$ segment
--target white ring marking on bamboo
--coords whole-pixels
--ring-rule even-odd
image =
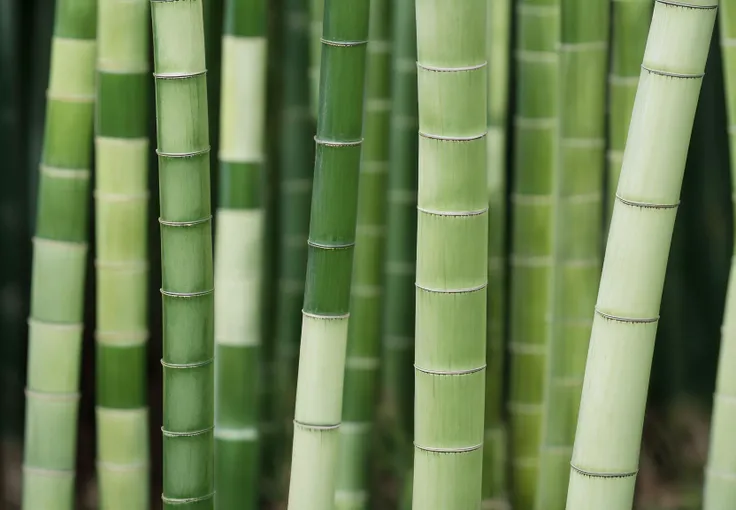
[[[48,100],[52,100],[64,102],[85,103],[90,103],[95,102],[96,98],[96,94],[66,94],[54,93],[47,89],[45,95]]]
[[[638,474],[638,470],[626,472],[609,473],[588,471],[582,469],[576,466],[571,462],[570,465],[572,469],[582,475],[597,478],[625,478],[635,476]]]
[[[316,242],[308,239],[307,244],[312,247],[329,250],[334,250],[347,249],[351,248],[355,246],[355,242],[344,243],[340,244],[325,244]]]
[[[158,222],[162,225],[174,227],[190,227],[206,223],[212,221],[212,215],[208,216],[208,217],[195,220],[183,221],[173,221],[165,220],[159,217]]]
[[[351,287],[351,295],[354,296],[364,298],[378,298],[383,294],[381,285],[361,284],[353,284]]]
[[[97,342],[103,345],[107,345],[119,347],[135,347],[146,344],[149,339],[150,335],[148,331],[129,331],[98,331],[95,332],[94,337]]]
[[[368,501],[368,493],[363,490],[355,491],[341,490],[339,489],[335,491],[335,499],[344,502],[348,502],[356,504],[361,506]]]
[[[69,477],[73,478],[75,475],[75,470],[52,469],[35,467],[23,464],[22,468],[23,472],[28,473],[44,476],[65,477]]]
[[[293,421],[295,425],[307,430],[326,431],[331,431],[339,429],[341,425],[341,423],[329,425],[310,424],[299,421],[295,419]]]
[[[389,163],[386,161],[363,161],[360,169],[361,173],[366,174],[376,174],[380,175],[388,172]]]
[[[35,236],[31,240],[33,245],[43,245],[52,246],[58,248],[64,248],[73,251],[88,251],[88,243],[84,242],[63,241]]]
[[[567,138],[562,137],[561,141],[561,145],[566,148],[580,148],[601,149],[605,148],[606,142],[605,138],[573,138],[575,137]]]
[[[167,362],[162,359],[161,358],[160,362],[163,367],[174,369],[183,369],[198,368],[209,365],[214,363],[214,357],[207,360],[192,363],[180,364],[176,364]],[[242,347],[247,347],[246,345]]]
[[[161,497],[163,503],[174,505],[179,505],[204,501],[214,498],[216,493],[214,490],[213,492],[204,496],[189,498],[169,498],[162,494]],[[155,2],[178,1],[180,0],[150,0]]]
[[[326,39],[321,36],[320,40],[322,44],[335,47],[353,47],[363,45],[368,45],[368,40],[354,41],[339,41]]]
[[[350,313],[343,314],[339,315],[321,315],[308,312],[302,310],[302,315],[309,318],[325,320],[344,320],[350,318]]]
[[[204,428],[204,429],[193,431],[178,432],[165,430],[163,426],[161,428],[162,434],[166,437],[193,437],[207,434],[214,430],[214,426]]]
[[[255,427],[229,428],[215,426],[214,433],[214,438],[231,441],[257,441],[259,437],[259,430]]]
[[[371,357],[349,356],[346,359],[345,364],[346,368],[349,368],[355,370],[372,371],[378,369],[380,365],[380,361],[379,358]]]
[[[136,462],[127,464],[113,463],[113,462],[97,460],[95,463],[98,469],[103,469],[111,471],[123,473],[125,472],[148,471],[150,467],[148,462]]]
[[[79,400],[81,395],[79,392],[65,393],[56,393],[44,392],[25,388],[24,393],[27,397],[31,397],[51,401],[70,401]]]
[[[615,196],[618,201],[626,205],[634,207],[656,209],[673,209],[678,208],[680,204],[679,200],[673,204],[663,204],[644,202],[629,200],[622,197],[617,193]]]
[[[587,41],[589,42],[567,43],[559,43],[556,47],[561,51],[574,52],[592,50],[605,50],[609,47],[607,41]]]
[[[635,86],[638,84],[639,79],[639,75],[625,76],[611,74],[608,78],[608,82],[612,85]]]
[[[105,268],[121,270],[132,270],[145,271],[149,269],[149,264],[147,260],[123,261],[108,261],[99,259],[95,259],[94,266],[99,269]]]
[[[418,371],[429,375],[446,376],[459,376],[468,375],[484,371],[487,367],[486,363],[479,367],[469,369],[457,370],[434,370],[423,368],[414,363],[414,368]]]
[[[477,70],[481,69],[487,66],[489,62],[485,61],[479,64],[469,66],[451,67],[442,67],[426,65],[421,63],[417,61],[416,64],[417,68],[432,72],[465,72]]]
[[[358,146],[362,144],[364,139],[362,138],[358,140],[348,141],[338,141],[326,140],[318,138],[318,136],[314,136],[315,142],[319,145],[323,145],[329,147],[351,147]]]
[[[483,443],[478,444],[466,447],[447,448],[423,446],[414,441],[414,446],[418,449],[424,451],[432,453],[449,454],[456,454],[469,453],[480,449],[483,447]]]
[[[525,62],[550,63],[556,63],[558,60],[558,53],[551,51],[536,51],[519,49],[514,52],[514,53],[517,60]]]
[[[472,287],[456,289],[435,289],[423,286],[416,282],[415,283],[415,287],[421,290],[432,293],[445,294],[457,294],[477,292],[477,291],[484,290],[488,286],[488,282]]]
[[[511,341],[513,342],[509,342],[509,351],[516,354],[547,355],[547,347],[544,345],[524,343],[516,341]]]
[[[437,135],[423,132],[419,131],[418,135],[424,138],[442,141],[457,142],[468,142],[478,140],[483,138],[487,136],[487,131],[476,135],[471,135],[462,137],[456,136],[449,136]]]
[[[688,8],[692,9],[709,10],[716,9],[718,5],[697,5],[684,2],[680,2],[672,0],[655,0],[655,2],[665,5],[677,7]]]
[[[84,329],[84,323],[65,324],[67,323],[57,323],[49,322],[29,317],[27,320],[27,324],[30,326],[37,326],[64,331],[76,332],[81,333]]]
[[[116,193],[102,192],[96,189],[93,193],[93,197],[98,200],[104,201],[123,202],[130,202],[149,199],[150,195],[149,191],[134,193],[129,193],[125,194],[121,193]]]
[[[660,70],[653,69],[646,66],[642,63],[641,68],[651,74],[680,79],[700,79],[704,77],[705,73],[690,74],[684,73],[678,73]]]
[[[541,267],[550,267],[552,264],[552,257],[548,256],[512,256],[510,257],[511,267],[524,267],[528,268]]]
[[[85,180],[90,178],[92,172],[88,169],[84,169],[62,168],[49,166],[41,164],[40,167],[41,174],[64,179],[78,179]]]
[[[195,151],[180,153],[174,153],[161,151],[160,149],[156,149],[156,154],[161,157],[178,158],[187,158],[194,157],[209,153],[212,149],[209,146],[203,149]]]
[[[640,324],[646,324],[655,323],[659,321],[659,317],[649,318],[638,318],[619,316],[606,313],[602,311],[597,307],[595,307],[595,313],[605,319],[618,322]]]
[[[417,210],[423,213],[436,216],[451,217],[467,217],[483,215],[489,211],[488,207],[482,209],[465,211],[443,211],[428,209],[418,206],[417,205]]]
[[[188,79],[200,76],[207,74],[206,68],[205,70],[193,72],[184,72],[178,73],[174,72],[170,73],[162,73],[152,72],[154,78],[159,79],[171,80],[182,79]],[[165,1],[173,1],[171,0],[162,0]]]
[[[364,434],[369,432],[372,428],[372,422],[356,422],[349,421],[341,423],[341,434]]]
[[[367,52],[370,54],[386,54],[390,53],[392,48],[391,41],[385,40],[369,40],[367,48]]]
[[[161,288],[160,293],[165,296],[177,298],[192,298],[206,296],[214,293],[214,289],[210,289],[202,291],[192,292],[178,292],[168,291]]]

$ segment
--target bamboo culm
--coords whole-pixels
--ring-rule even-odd
[[[416,0],[419,139],[418,225],[417,232],[414,460],[412,507],[418,510],[462,509],[480,508],[482,484],[486,356],[486,331],[488,259],[487,108],[486,0],[470,0],[460,4],[451,0]]]
[[[214,506],[214,288],[212,249],[212,228],[206,74],[202,0],[151,0],[159,168],[163,327],[163,510],[212,510]]]
[[[74,506],[74,488],[85,277],[87,254],[90,167],[95,91],[96,31],[96,0],[57,0],[52,45],[43,148],[40,169],[35,236],[33,240],[31,303],[29,326],[24,461],[22,504],[23,510],[72,510]]]
[[[96,121],[96,188],[95,192],[97,304],[96,360],[97,380],[97,468],[101,510],[143,510],[149,507],[149,474],[148,417],[146,384],[148,324],[148,163],[150,143],[148,138],[149,60],[149,0],[99,0],[98,5],[97,104]]]
[[[363,107],[368,29],[369,0],[326,0],[323,23],[320,86],[316,141],[316,151],[308,246],[308,255],[294,425],[294,436],[288,510],[322,510],[333,507],[335,494],[348,325],[351,281],[356,225],[359,171],[362,151]]]
[[[263,179],[266,88],[266,4],[264,0],[225,0],[225,22],[222,43],[222,63],[219,161],[220,165],[219,197],[216,221],[215,272],[215,357],[216,384],[215,407],[216,508],[224,510],[235,508],[253,510],[258,504],[260,382],[261,378],[261,337],[263,250],[265,239],[264,183]]]
[[[690,0],[687,5],[665,0],[656,0],[632,115],[614,207],[593,323],[572,460],[566,510],[601,508],[608,510],[628,510],[632,508],[653,350],[667,262],[693,123],[716,14],[717,0]]]

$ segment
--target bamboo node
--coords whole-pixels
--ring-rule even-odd
[[[214,430],[214,437],[218,439],[236,441],[256,441],[259,436],[259,430],[255,427],[231,428],[225,428],[216,426]]]
[[[341,428],[340,430],[341,434],[357,434],[359,435],[369,433],[372,427],[372,422],[352,422],[348,421],[341,424]]]
[[[361,145],[363,142],[363,137],[358,140],[346,141],[340,141],[326,140],[318,138],[318,136],[314,137],[315,142],[319,145],[323,145],[329,147],[352,147]]]
[[[488,284],[487,281],[481,284],[473,287],[454,289],[437,289],[424,286],[415,281],[415,287],[426,292],[432,293],[445,294],[463,294],[477,292],[483,290],[487,288]]]
[[[669,6],[679,7],[692,9],[705,10],[712,10],[717,8],[717,5],[698,5],[682,2],[671,0],[655,0],[656,3],[658,3]]]
[[[638,318],[619,316],[606,313],[602,311],[597,307],[595,309],[595,313],[605,319],[618,322],[640,324],[644,324],[655,323],[659,321],[659,316],[652,318]]]
[[[161,157],[178,158],[187,158],[194,157],[205,154],[209,153],[211,151],[211,147],[209,146],[203,149],[195,151],[180,153],[174,153],[161,151],[160,149],[156,149],[156,154]]]
[[[487,367],[486,363],[479,367],[469,369],[459,370],[434,370],[423,368],[416,364],[414,364],[414,368],[418,371],[429,375],[446,376],[460,376],[473,374],[484,371]]]
[[[436,447],[430,447],[421,445],[414,441],[414,446],[418,449],[427,452],[431,453],[446,454],[456,454],[469,453],[480,449],[483,447],[483,443],[465,447],[446,448]]]
[[[678,73],[650,68],[642,64],[641,68],[651,74],[680,79],[702,79],[706,73],[695,73],[691,74],[687,73]]]
[[[150,467],[147,461],[136,462],[128,464],[123,464],[106,461],[98,460],[95,463],[98,469],[102,469],[110,471],[119,472],[125,472],[148,471]]]
[[[355,242],[341,243],[329,244],[323,243],[319,243],[308,239],[307,244],[312,247],[328,250],[334,250],[349,249],[355,247]]]
[[[182,79],[188,79],[200,76],[207,74],[206,68],[205,70],[193,72],[183,72],[175,73],[177,72],[169,73],[164,73],[152,72],[154,78],[159,79],[171,80]],[[172,1],[170,0],[162,0],[165,1]]]
[[[324,431],[330,431],[339,429],[341,425],[340,423],[328,425],[312,424],[305,423],[295,419],[292,421],[295,425],[307,430]]]
[[[487,131],[475,135],[471,135],[462,137],[458,136],[449,136],[437,135],[423,132],[419,131],[418,135],[424,138],[436,140],[440,141],[459,142],[469,142],[485,138],[487,135]]]
[[[161,497],[163,503],[173,505],[181,505],[203,501],[205,501],[214,498],[216,492],[214,491],[204,496],[188,498],[169,498],[162,494]],[[179,0],[150,0],[153,1],[161,2],[174,1],[181,1]]]
[[[469,66],[449,67],[442,67],[427,65],[416,61],[416,66],[420,69],[432,72],[467,72],[482,69],[488,65],[487,60],[479,64]]]
[[[148,200],[150,195],[148,191],[132,193],[112,193],[96,190],[92,193],[94,198],[101,201],[122,202],[131,202],[143,200]]]
[[[80,398],[80,392],[60,393],[55,393],[39,391],[25,388],[24,393],[27,397],[31,397],[40,399],[44,400],[55,401],[78,401]]]
[[[625,472],[613,472],[613,473],[587,471],[580,468],[571,462],[570,465],[573,470],[582,475],[585,476],[597,478],[623,478],[636,476],[638,473],[638,469],[633,471]]]
[[[73,179],[88,180],[91,175],[91,171],[88,169],[66,168],[54,167],[42,164],[40,168],[41,173],[49,176],[64,179]]]
[[[160,361],[162,366],[166,368],[175,369],[190,369],[203,367],[211,364],[214,362],[214,358],[210,358],[210,359],[198,362],[181,364],[176,364],[167,362],[162,359]]]
[[[321,43],[329,46],[338,47],[353,47],[363,45],[368,45],[368,40],[352,41],[341,41],[331,40],[323,38],[320,38]]]
[[[167,291],[162,288],[160,290],[161,294],[168,297],[181,298],[194,298],[209,295],[214,293],[214,289],[212,289],[196,292],[179,292]]]
[[[559,43],[557,47],[559,51],[576,52],[581,52],[591,50],[606,50],[608,46],[607,41],[587,41],[589,42],[565,43]]]
[[[190,431],[178,432],[166,430],[162,425],[161,429],[163,436],[168,437],[193,437],[208,434],[214,430],[214,426],[207,427],[203,429],[194,431]]]
[[[81,334],[84,329],[84,324],[80,323],[59,323],[49,322],[29,317],[27,320],[27,324],[32,327],[33,326],[64,331],[74,332]]]
[[[486,213],[490,210],[488,207],[476,210],[460,211],[442,211],[429,209],[417,206],[417,210],[423,213],[436,216],[451,217],[467,217],[478,216]]]
[[[66,470],[60,469],[52,469],[36,467],[23,464],[22,469],[24,473],[36,474],[41,476],[64,477],[73,478],[75,475],[75,470],[73,469]]]
[[[100,344],[118,347],[137,347],[146,344],[150,336],[149,331],[145,330],[139,331],[103,331],[97,330],[94,335],[95,340]]]
[[[345,320],[351,317],[349,313],[337,315],[324,315],[307,312],[304,310],[302,310],[302,315],[310,318],[322,320]]]
[[[207,217],[195,220],[183,221],[173,221],[165,220],[159,217],[158,221],[160,225],[175,227],[190,227],[206,223],[212,221],[212,214]]]
[[[663,204],[644,202],[629,200],[622,197],[617,193],[615,196],[618,201],[626,205],[634,207],[656,209],[674,209],[680,206],[680,203],[679,199],[676,203],[670,204]]]

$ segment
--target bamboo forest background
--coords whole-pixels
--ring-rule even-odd
[[[716,25],[696,116],[665,284],[647,408],[637,494],[638,509],[698,509],[708,444],[708,433],[733,235],[726,111],[718,29]],[[38,182],[55,0],[5,0],[0,3],[0,146],[3,159],[0,186],[0,400],[2,508],[19,508],[22,459],[32,235],[34,231]],[[266,363],[263,368],[265,433],[260,487],[262,508],[286,508],[287,450],[278,425],[267,421],[279,404],[276,389],[279,378],[285,377],[274,344],[280,319],[276,313],[278,262],[279,171],[291,157],[284,128],[284,110],[288,105],[287,85],[294,80],[309,88],[308,76],[285,76],[284,32],[295,28],[285,16],[287,0],[267,1],[268,54],[266,108],[266,201],[267,221],[263,279],[266,297],[262,313],[262,342]],[[159,509],[162,489],[161,439],[162,407],[162,319],[159,290],[161,279],[157,164],[154,151],[150,151],[149,259],[151,270],[148,293],[150,338],[147,356],[148,400],[150,409],[151,473],[151,506]],[[86,286],[76,489],[78,509],[97,508],[95,475],[95,281],[93,252],[88,258]],[[379,416],[372,451],[372,491],[375,509],[394,509],[403,489],[395,470],[397,441],[393,423]],[[217,153],[218,146],[220,53],[223,21],[223,0],[204,0],[212,151],[213,211],[218,202]],[[511,194],[513,130],[509,129],[506,180]],[[515,71],[510,73],[509,126],[514,115]],[[151,113],[149,123],[150,140],[155,140],[155,119]],[[90,247],[94,246],[93,214],[89,216]],[[154,112],[154,97],[151,92],[149,109]]]

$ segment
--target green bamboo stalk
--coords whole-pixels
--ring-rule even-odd
[[[146,346],[149,333],[148,328],[148,156],[149,15],[148,0],[98,0],[97,104],[96,119],[96,188],[95,192],[97,304],[96,360],[97,380],[97,466],[100,508],[104,510],[146,510],[149,505],[148,417],[146,383]]]
[[[732,257],[728,288],[722,326],[720,354],[711,428],[709,450],[705,476],[703,499],[703,510],[724,510],[731,507],[736,497],[736,447],[731,438],[736,422],[736,377],[733,368],[733,361],[736,357],[736,269],[736,251]],[[721,0],[720,5],[719,22],[722,59],[729,139],[730,168],[732,179],[732,199],[736,200],[736,4],[735,0]]]
[[[89,186],[95,86],[96,32],[96,0],[57,0],[46,111],[46,122],[40,172],[35,236],[33,240],[33,257],[27,381],[23,491],[23,509],[68,510],[73,509],[83,310],[87,251]]]
[[[322,49],[323,20],[326,0],[309,0],[309,46],[310,52],[308,73],[309,79],[310,102],[312,114],[316,120],[318,113],[317,109],[319,104],[321,59]]]
[[[606,225],[609,225],[614,204],[617,185],[622,165],[624,149],[639,79],[640,67],[643,57],[652,14],[653,2],[649,0],[612,0],[612,7],[611,46],[612,44],[609,84],[608,148],[606,218]]]
[[[560,165],[555,176],[554,272],[552,282],[552,317],[541,448],[535,505],[538,510],[564,510],[569,479],[569,470],[592,321],[588,313],[594,305],[600,272],[600,248],[602,239],[603,189],[605,166],[605,119],[609,16],[610,6],[609,1],[561,0],[560,89],[560,122],[559,145]]]
[[[419,169],[416,290],[415,406],[413,508],[422,510],[479,508],[481,499],[484,423],[488,257],[487,108],[486,0],[470,0],[459,4],[452,0],[417,0],[418,103],[419,119]]]
[[[390,131],[391,53],[391,38],[390,5],[388,0],[370,0],[369,39],[367,50],[367,76],[365,110],[365,142],[360,170],[356,238],[350,302],[351,319],[349,323],[343,401],[343,423],[340,429],[340,452],[335,500],[335,510],[369,509],[370,463],[373,425],[378,400],[380,359],[383,310],[383,279],[386,226],[386,201]]]
[[[506,223],[507,219],[506,180],[507,120],[508,116],[510,52],[512,12],[511,0],[487,0],[487,52],[489,63],[488,102],[488,170],[489,225],[487,361],[484,450],[483,469],[483,510],[499,510],[508,508],[507,479],[508,444],[504,412],[504,367],[507,301],[506,288]]]
[[[308,257],[296,402],[293,452],[288,510],[324,510],[333,506],[335,493],[349,311],[351,278],[356,227],[358,184],[362,147],[363,102],[368,30],[369,0],[326,0],[322,40],[320,85],[314,178],[308,246]]]
[[[689,0],[686,5],[670,0],[657,0],[648,37],[614,208],[592,329],[570,475],[566,510],[601,508],[608,510],[628,510],[632,508],[651,363],[665,273],[692,127],[716,13],[716,0]]]
[[[225,27],[222,40],[221,143],[219,150],[220,168],[219,202],[217,213],[215,303],[217,312],[215,326],[216,358],[215,454],[216,458],[216,508],[254,510],[258,504],[259,440],[258,436],[260,368],[263,253],[265,238],[265,219],[263,181],[267,44],[266,39],[266,4],[264,0],[226,0]]]
[[[549,317],[551,313],[550,288],[552,273],[553,237],[553,177],[557,164],[558,110],[558,47],[560,36],[560,0],[521,0],[518,8],[517,63],[518,81],[513,193],[511,198],[513,219],[511,265],[510,328],[511,374],[509,399],[512,503],[516,510],[534,509],[547,373],[547,352],[550,339]]]
[[[163,323],[163,506],[164,510],[212,510],[214,506],[214,447],[213,443],[214,413],[214,300],[212,262],[212,235],[207,97],[202,0],[151,0],[159,166]]]

